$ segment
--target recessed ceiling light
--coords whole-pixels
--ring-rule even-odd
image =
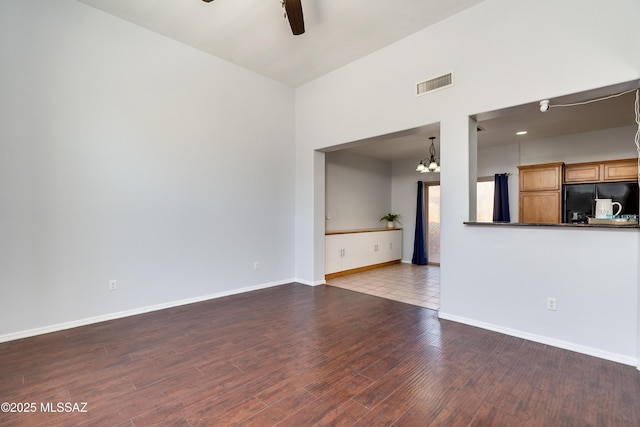
[[[524,135],[528,133],[528,131],[520,131],[516,132],[516,135]]]

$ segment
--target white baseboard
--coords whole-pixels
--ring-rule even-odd
[[[439,318],[481,328],[532,341],[595,357],[637,367],[640,370],[639,362],[637,358],[627,356],[608,352],[601,350],[539,335],[527,333],[522,331],[503,327],[496,325],[442,312],[441,310],[438,314]]]
[[[313,281],[309,281],[301,279],[294,279],[295,282],[309,286],[317,286],[326,284],[326,280]]]
[[[209,300],[271,287],[292,283],[296,281],[295,279],[290,279],[267,283],[236,289],[175,301],[149,306],[88,318],[33,329],[2,335],[0,335],[0,343],[44,334],[88,325],[92,324],[131,316],[165,309]]]

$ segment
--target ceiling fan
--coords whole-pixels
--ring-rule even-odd
[[[303,12],[301,2],[301,0],[281,0],[282,7],[285,9],[285,16],[287,17],[291,27],[293,35],[299,35],[305,32]],[[202,0],[208,3],[214,0]]]

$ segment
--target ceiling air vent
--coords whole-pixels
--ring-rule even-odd
[[[417,84],[417,96],[421,95],[440,89],[451,86],[453,85],[453,81],[452,72],[444,75],[421,82]]]

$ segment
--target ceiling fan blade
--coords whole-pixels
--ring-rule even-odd
[[[301,0],[284,0],[285,9],[292,31],[294,35],[299,35],[305,32],[303,12],[301,2]]]

